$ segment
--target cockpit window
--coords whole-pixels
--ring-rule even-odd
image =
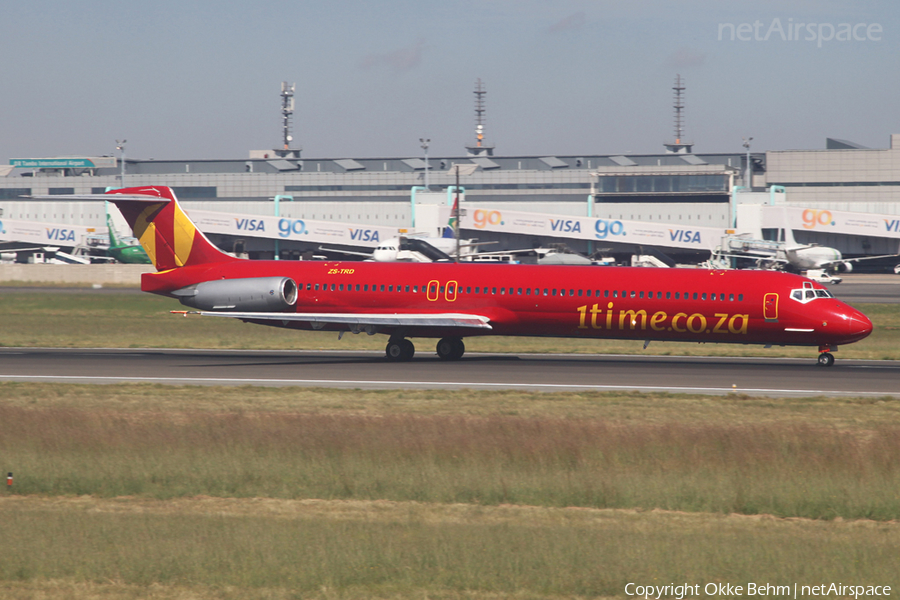
[[[806,303],[821,298],[833,298],[833,296],[828,290],[822,289],[814,289],[811,282],[805,282],[802,289],[796,289],[792,290],[790,295],[791,299],[805,304]]]

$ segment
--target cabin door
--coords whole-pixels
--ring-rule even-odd
[[[764,319],[769,322],[774,322],[778,320],[778,293],[767,293],[764,297]]]

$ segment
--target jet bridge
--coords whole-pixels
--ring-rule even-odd
[[[777,254],[778,250],[783,248],[784,243],[780,242],[757,239],[753,239],[750,234],[725,235],[722,239],[721,249],[726,252],[738,252],[759,255],[773,255]]]

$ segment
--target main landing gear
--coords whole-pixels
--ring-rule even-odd
[[[386,346],[385,351],[387,360],[394,362],[404,362],[412,360],[415,352],[415,348],[412,342],[404,338],[391,338]],[[442,338],[437,344],[436,350],[439,357],[443,360],[457,360],[462,357],[465,351],[465,347],[462,339],[457,337]]]
[[[824,367],[829,367],[833,366],[835,359],[831,351],[833,350],[837,350],[837,347],[833,348],[829,346],[820,346],[819,351],[820,353],[817,362],[818,365]]]
[[[401,362],[410,361],[413,357],[415,352],[415,348],[412,342],[404,338],[392,339],[388,342],[385,350],[387,360],[394,362]]]
[[[447,338],[442,338],[438,343],[436,347],[436,351],[439,357],[443,360],[457,360],[461,358],[465,351],[465,347],[462,339],[457,337],[449,337]]]

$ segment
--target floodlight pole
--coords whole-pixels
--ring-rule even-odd
[[[456,189],[456,193],[453,211],[452,213],[455,218],[456,259],[457,264],[459,262],[461,253],[460,250],[460,232],[461,226],[460,217],[461,213],[460,202],[460,183],[461,169],[465,166],[466,175],[471,175],[479,166],[475,164],[464,164],[454,163],[446,173],[455,173]]]
[[[116,145],[117,150],[120,150],[120,163],[121,168],[120,183],[120,188],[125,188],[125,143],[127,142],[127,138],[122,140],[116,140],[117,147]]]
[[[752,169],[750,149],[750,143],[754,137],[744,138],[743,146],[746,150],[746,164],[745,187],[749,193],[752,189]]]
[[[460,210],[459,196],[460,184],[460,169],[458,163],[455,167],[456,175],[456,196],[454,204],[455,218],[455,229],[456,251],[456,258],[455,262],[459,264],[460,258]]]
[[[429,186],[429,170],[428,155],[428,151],[430,140],[425,138],[420,138],[421,146],[424,151],[425,166],[424,181],[424,186],[426,191],[430,191]]]

